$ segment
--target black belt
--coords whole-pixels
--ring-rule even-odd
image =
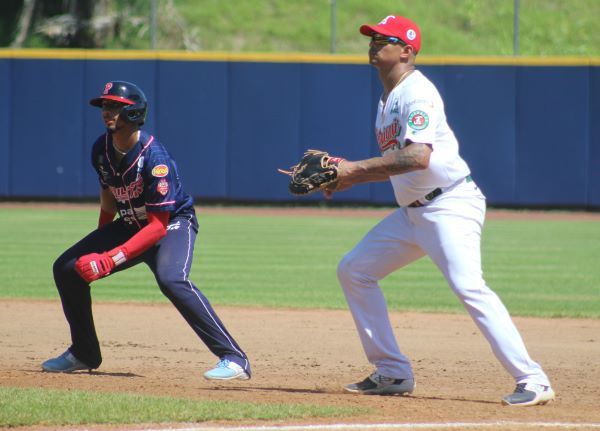
[[[441,188],[437,188],[425,196],[424,197],[425,200],[430,201],[442,194],[442,190]],[[421,207],[425,205],[419,201],[421,200],[416,200],[407,206],[412,208]]]
[[[436,189],[426,195],[425,195],[423,199],[427,201],[431,201],[443,193],[443,192],[441,188],[436,188]],[[417,200],[408,205],[408,207],[414,208],[421,207],[425,205],[419,200]],[[472,182],[472,178],[471,175],[468,175],[464,180],[468,182]]]

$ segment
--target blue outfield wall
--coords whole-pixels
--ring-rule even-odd
[[[358,56],[285,56],[128,52],[0,50],[0,198],[95,198],[100,187],[89,160],[90,145],[103,131],[99,110],[88,105],[89,99],[99,94],[107,80],[120,79],[137,83],[146,92],[150,105],[146,129],[163,141],[178,163],[187,191],[200,200],[287,202],[323,199],[319,194],[297,199],[288,194],[286,178],[276,171],[297,161],[306,148],[320,148],[353,160],[379,155],[372,128],[381,89],[376,71]],[[585,59],[529,59],[422,58],[418,67],[437,85],[445,101],[447,117],[460,142],[462,155],[470,165],[476,180],[492,205],[599,208],[600,200],[600,61]],[[385,204],[395,203],[389,183],[361,185],[336,196],[337,201]]]
[[[0,196],[10,196],[10,163],[11,155],[10,151],[11,133],[11,114],[9,107],[12,93],[10,84],[9,71],[10,62],[0,59],[0,149]]]

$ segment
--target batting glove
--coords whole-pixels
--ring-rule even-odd
[[[125,252],[118,248],[117,248],[110,251],[99,254],[97,253],[93,253],[82,256],[75,261],[75,269],[82,279],[89,283],[109,275],[115,267],[125,262],[126,258]]]

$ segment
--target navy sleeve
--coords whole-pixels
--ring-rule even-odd
[[[177,205],[178,177],[176,167],[173,161],[164,148],[153,143],[154,147],[150,153],[144,170],[145,176],[145,203],[147,211],[154,212],[160,212],[164,211],[175,212]]]

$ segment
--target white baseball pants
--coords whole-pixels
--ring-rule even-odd
[[[489,343],[496,357],[517,383],[535,383],[549,386],[549,380],[540,366],[530,358],[523,341],[507,310],[497,295],[487,286],[482,274],[480,248],[481,232],[485,216],[485,198],[473,182],[462,181],[446,190],[437,198],[426,206],[416,208],[402,207],[392,213],[375,226],[341,261],[338,267],[338,278],[343,289],[367,357],[381,375],[396,378],[414,378],[410,360],[400,352],[389,319],[386,303],[378,282],[392,272],[426,255],[436,264]]]

